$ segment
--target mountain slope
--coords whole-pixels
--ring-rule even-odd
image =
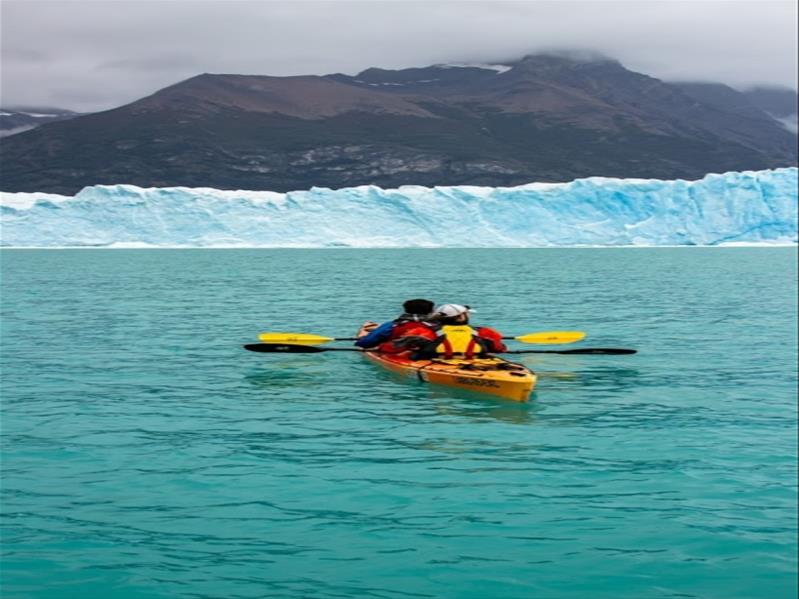
[[[47,123],[60,120],[64,120],[77,117],[79,114],[72,111],[54,108],[26,107],[0,108],[0,137],[4,137],[30,130]]]
[[[788,130],[799,135],[799,97],[796,91],[788,88],[770,87],[756,87],[742,92],[750,102],[777,120]]]
[[[780,88],[756,88],[742,92],[721,84],[693,82],[676,84],[690,96],[707,105],[740,118],[729,125],[736,128],[747,127],[752,135],[769,131],[764,128],[764,120],[773,120],[786,127],[786,121],[796,120],[796,106],[797,94],[792,90]],[[797,133],[795,128],[787,127],[790,132]]]
[[[771,168],[796,164],[796,138],[754,105],[744,113],[643,74],[631,72],[613,60],[584,61],[552,56],[531,56],[501,68],[437,66],[396,71],[369,69],[353,77],[345,75],[287,77],[200,75],[121,108],[51,124],[2,141],[2,188],[6,191],[46,191],[71,194],[88,185],[122,183],[144,186],[188,186],[285,191],[316,186],[339,187],[366,184],[394,187],[405,184],[434,185],[513,185],[533,181],[565,181],[587,176],[698,178],[709,172]]]
[[[768,113],[778,117],[786,117],[797,114],[799,110],[797,106],[797,92],[788,88],[772,87],[755,87],[742,92],[745,97],[755,106]]]

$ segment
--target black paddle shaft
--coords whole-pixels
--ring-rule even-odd
[[[354,348],[326,348],[308,345],[295,344],[254,343],[256,344],[249,344],[242,346],[247,350],[262,353],[316,353],[332,351],[343,351],[364,353],[365,350]]]
[[[513,354],[525,354],[532,353],[555,354],[569,354],[602,355],[627,355],[637,353],[638,350],[621,348],[578,348],[580,349],[560,350],[510,350],[502,353]]]
[[[296,344],[281,344],[257,343],[244,345],[244,348],[250,351],[261,353],[317,353],[333,351],[342,351],[363,353],[369,350],[364,350],[356,348],[326,348],[308,345]],[[513,354],[540,353],[563,354],[623,355],[636,353],[637,350],[616,348],[579,348],[581,349],[561,350],[512,350],[502,353]]]

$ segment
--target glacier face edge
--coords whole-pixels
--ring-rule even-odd
[[[698,181],[591,178],[564,183],[537,183],[505,188],[463,186],[437,187],[404,186],[393,190],[367,186],[333,190],[322,188],[285,193],[262,191],[231,191],[202,188],[144,188],[128,185],[104,185],[85,188],[75,196],[29,193],[0,193],[0,246],[13,247],[508,247],[672,245],[797,244],[797,167],[782,169],[711,174]]]

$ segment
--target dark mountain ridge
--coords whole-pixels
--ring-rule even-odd
[[[614,59],[584,60],[555,56],[530,56],[500,68],[440,65],[402,70],[368,69],[354,76],[343,75],[281,77],[201,74],[125,106],[48,125],[1,140],[3,191],[45,191],[73,194],[85,185],[127,183],[145,186],[185,186],[286,191],[316,186],[341,187],[364,184],[392,187],[405,184],[436,185],[512,185],[535,181],[564,181],[587,176],[698,178],[709,172],[771,168],[797,164],[796,136],[732,88],[710,90],[668,83],[627,69]]]
[[[747,89],[742,92],[753,105],[768,113],[778,117],[787,117],[792,115],[796,115],[799,111],[799,107],[797,101],[797,92],[786,88],[768,87],[758,86],[753,88]]]
[[[0,137],[3,137],[15,134],[38,127],[49,122],[74,118],[81,115],[75,112],[58,108],[46,107],[14,106],[8,106],[10,107],[0,108]]]

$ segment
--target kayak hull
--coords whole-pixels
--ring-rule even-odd
[[[525,366],[493,356],[468,360],[462,358],[411,360],[407,353],[395,354],[367,351],[365,355],[369,360],[394,373],[423,382],[476,392],[518,402],[528,401],[537,381],[537,375]]]

